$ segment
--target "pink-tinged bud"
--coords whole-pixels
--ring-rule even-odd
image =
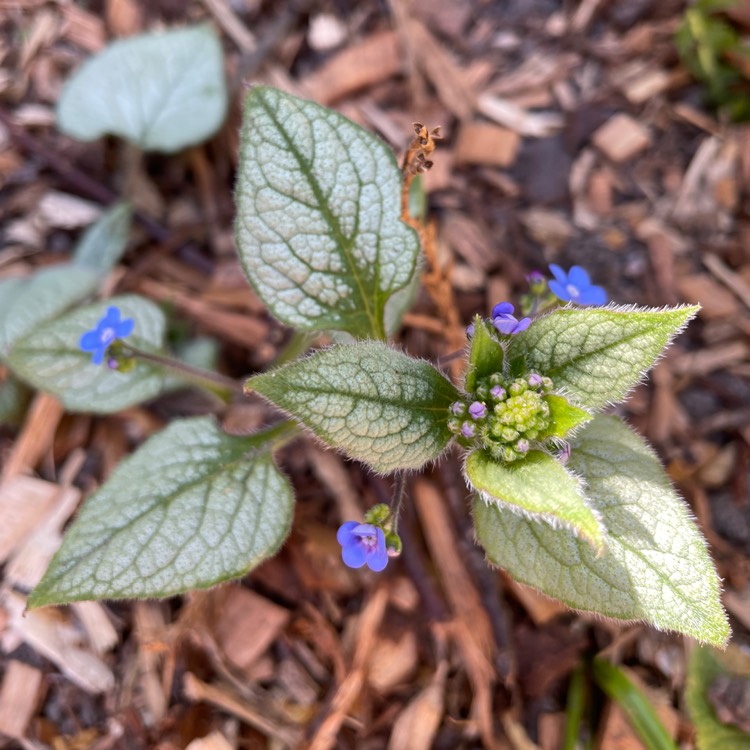
[[[486,406],[482,402],[474,401],[469,407],[469,413],[473,419],[477,420],[482,419],[486,416],[487,412]]]

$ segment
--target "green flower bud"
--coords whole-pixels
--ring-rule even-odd
[[[389,557],[396,557],[401,554],[403,547],[402,541],[398,534],[394,532],[390,532],[385,535],[386,549]]]
[[[390,507],[384,503],[380,503],[375,505],[366,512],[364,518],[366,524],[369,524],[382,527],[389,517],[390,515]]]

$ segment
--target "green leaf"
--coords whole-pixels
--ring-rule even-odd
[[[351,345],[338,345],[315,353],[310,357],[249,379],[245,389],[256,391],[301,422],[326,443],[384,473],[405,468],[417,468],[440,455],[452,436],[447,427],[448,408],[459,396],[451,383],[430,365],[394,350],[383,344],[371,342]]]
[[[73,305],[93,293],[97,286],[99,278],[91,269],[77,267],[66,263],[38,271],[29,277],[19,279],[15,278],[0,281],[0,358],[6,359],[15,341],[28,334],[41,324],[54,318]]]
[[[91,355],[80,350],[79,343],[82,334],[94,328],[110,305],[119,307],[123,318],[133,318],[135,322],[134,332],[127,340],[135,346],[150,351],[160,350],[164,337],[165,321],[161,309],[144,298],[133,295],[113,298],[75,311],[37,328],[30,334],[16,342],[7,361],[10,368],[19,376],[37,388],[55,395],[68,410],[99,413],[110,413],[153,398],[162,390],[164,379],[162,371],[151,364],[140,362],[129,372],[112,371],[104,365],[98,366],[92,364]]]
[[[174,421],[167,429],[152,437],[131,456],[120,463],[105,484],[87,500],[44,576],[29,598],[29,607],[92,599],[138,597],[166,597],[196,588],[204,588],[245,574],[277,551],[290,530],[294,495],[287,479],[276,469],[270,452],[279,428],[249,437],[235,437],[224,434],[209,417]]]
[[[600,554],[606,546],[605,532],[598,518],[583,495],[580,481],[551,456],[540,451],[530,451],[524,459],[509,463],[498,462],[482,451],[475,451],[468,456],[465,466],[465,473],[470,486],[478,492],[485,503],[558,526],[565,526],[594,546]]]
[[[0,426],[18,427],[21,423],[27,406],[31,399],[32,392],[21,382],[9,374],[6,374],[5,378],[0,381]]]
[[[592,415],[587,412],[572,405],[564,397],[551,394],[544,397],[545,402],[547,403],[550,409],[550,416],[551,424],[549,428],[540,438],[554,437],[565,438],[568,433],[584,424],[592,419]]]
[[[719,654],[708,648],[694,648],[689,658],[685,696],[691,718],[696,728],[697,750],[746,750],[750,745],[750,735],[739,728],[732,725],[721,723],[708,697],[708,691],[716,679],[727,678],[743,679],[739,675],[735,675],[722,665]]]
[[[525,331],[514,336],[509,344],[508,355],[511,359],[524,358],[527,367],[552,378],[557,389],[562,389],[583,407],[599,409],[610,403],[619,402],[643,377],[673,338],[699,310],[699,306],[683,306],[669,309],[625,308],[561,308],[537,320]]]
[[[647,750],[677,750],[677,746],[659,718],[654,707],[645,695],[631,681],[621,669],[611,664],[601,657],[593,661],[593,673],[596,681],[609,697],[618,703]]]
[[[130,204],[126,202],[118,202],[106,211],[93,225],[88,228],[78,243],[74,252],[73,261],[75,265],[93,270],[102,275],[108,273],[117,263],[126,249],[131,226],[132,212]]]
[[[477,315],[474,319],[474,331],[471,341],[471,345],[465,379],[465,390],[470,393],[476,390],[478,381],[495,373],[502,373],[503,369],[504,354],[502,345],[490,332],[485,322]]]
[[[219,128],[225,116],[227,101],[221,45],[211,26],[202,25],[190,28],[145,34],[116,41],[85,63],[66,84],[59,100],[57,112],[59,128],[68,135],[81,141],[90,141],[107,134],[120,136],[145,150],[173,152],[205,140]]]
[[[659,462],[648,445],[617,418],[598,416],[582,430],[572,442],[573,451],[567,466],[586,481],[586,495],[602,519],[607,532],[607,553],[598,557],[590,545],[563,529],[555,530],[545,524],[524,518],[478,499],[474,505],[476,534],[491,561],[508,570],[515,578],[567,603],[571,607],[625,620],[644,620],[661,629],[671,629],[716,645],[723,645],[729,637],[729,626],[719,598],[719,582],[702,537],[683,502],[675,493]]]
[[[406,286],[392,294],[386,301],[384,312],[384,322],[386,335],[389,339],[397,332],[401,325],[404,314],[410,310],[414,303],[421,284],[421,263],[417,262],[414,271],[410,280]]]
[[[240,258],[250,282],[274,315],[281,321],[300,330],[344,330],[358,337],[385,338],[384,310],[389,296],[408,285],[414,274],[418,251],[417,234],[399,219],[402,176],[392,153],[380,140],[335,112],[268,87],[255,87],[247,97],[241,134],[240,163],[236,194],[237,211],[236,232]]]

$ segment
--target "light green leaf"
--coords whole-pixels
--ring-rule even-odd
[[[112,371],[104,365],[92,365],[91,355],[80,350],[79,344],[82,334],[94,328],[110,305],[119,307],[123,318],[133,318],[135,322],[134,332],[127,340],[135,346],[150,351],[160,350],[164,337],[165,321],[161,310],[145,298],[133,295],[113,298],[75,311],[37,328],[30,334],[15,343],[7,363],[16,374],[39,389],[55,395],[68,410],[99,413],[111,413],[155,397],[162,390],[164,379],[161,369],[140,361],[130,372]]]
[[[645,442],[617,418],[598,416],[572,441],[573,450],[568,467],[586,481],[586,495],[600,515],[607,532],[607,553],[598,557],[590,545],[563,529],[555,530],[545,524],[523,518],[477,498],[474,507],[477,536],[491,561],[508,570],[515,578],[567,603],[571,607],[625,620],[644,620],[661,629],[671,629],[716,645],[723,645],[729,637],[729,626],[719,599],[719,581],[703,540],[683,501],[676,495],[656,456]]]
[[[388,339],[394,336],[399,329],[404,315],[410,310],[414,303],[421,284],[421,269],[422,264],[418,262],[415,267],[414,271],[410,280],[405,287],[395,292],[387,299],[384,310],[384,319],[385,331]]]
[[[277,551],[290,530],[294,496],[288,480],[277,469],[271,456],[272,441],[281,432],[276,428],[247,438],[225,435],[209,417],[175,421],[140,447],[133,455],[121,462],[104,485],[86,501],[44,577],[29,598],[29,607],[92,599],[169,596],[243,575]]]
[[[93,225],[88,228],[79,241],[75,249],[73,259],[74,264],[78,266],[91,269],[103,275],[109,272],[117,263],[126,249],[131,226],[132,212],[130,204],[126,202],[118,202],[108,209]]]
[[[73,305],[91,294],[96,289],[99,279],[96,273],[89,269],[76,267],[70,264],[62,264],[49,268],[43,269],[26,278],[0,281],[0,358],[6,359],[14,342],[32,331],[41,324],[54,318]]]
[[[544,397],[545,402],[548,404],[550,411],[550,428],[541,436],[542,438],[551,437],[565,438],[571,430],[574,430],[592,419],[592,415],[587,412],[572,405],[564,397],[557,395],[551,394]]]
[[[685,696],[690,715],[696,729],[697,750],[747,750],[750,746],[750,735],[737,727],[722,723],[717,716],[708,698],[708,692],[715,680],[725,678],[743,679],[743,677],[732,673],[721,664],[720,655],[709,648],[694,648],[689,658]],[[749,678],[744,674],[744,680]]]
[[[59,128],[68,135],[81,141],[90,141],[107,134],[120,136],[145,150],[173,152],[205,140],[219,128],[225,116],[227,100],[222,51],[218,37],[209,25],[145,34],[113,42],[79,69],[63,88],[57,112]]]
[[[371,342],[351,345],[338,345],[315,353],[310,357],[249,379],[245,389],[256,391],[301,422],[326,443],[382,472],[408,468],[416,469],[439,455],[452,437],[447,427],[448,408],[459,396],[451,383],[428,363],[411,358],[383,344]]]
[[[466,458],[465,471],[469,486],[478,491],[483,501],[489,505],[495,505],[526,517],[544,521],[555,527],[565,526],[594,546],[597,552],[601,553],[606,545],[605,532],[599,519],[588,503],[583,494],[580,481],[551,456],[540,451],[530,451],[524,459],[509,463],[498,462],[482,451],[475,451]]]
[[[478,381],[495,373],[503,373],[504,352],[502,345],[490,332],[485,322],[477,315],[473,320],[474,330],[471,340],[471,345],[465,379],[465,388],[470,394],[476,389]]]
[[[389,296],[408,285],[414,274],[418,251],[417,234],[399,219],[402,176],[392,153],[380,140],[333,111],[267,87],[255,87],[247,97],[241,134],[240,163],[236,194],[237,211],[236,232],[240,257],[251,284],[278,320],[301,330],[344,330],[358,337],[385,338],[384,310]]]
[[[669,309],[627,308],[561,308],[537,320],[525,331],[514,336],[509,344],[508,355],[511,360],[524,359],[527,369],[532,369],[552,378],[557,389],[562,389],[583,407],[599,409],[610,403],[619,402],[642,378],[670,342],[698,312],[700,306],[682,306]]]
[[[6,373],[5,379],[0,380],[0,426],[6,426],[15,427],[21,424],[25,410],[31,398],[32,392],[22,383],[11,375]]]

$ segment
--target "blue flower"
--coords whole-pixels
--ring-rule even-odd
[[[560,299],[566,302],[570,301],[582,305],[604,305],[607,300],[607,294],[603,287],[593,285],[587,271],[580,266],[574,265],[567,274],[560,266],[551,263],[549,267],[556,280],[549,281],[549,289]]]
[[[510,335],[518,333],[527,329],[531,323],[531,318],[527,317],[519,321],[513,314],[514,310],[514,306],[508,302],[503,302],[494,306],[491,316],[494,327],[502,334]]]
[[[340,526],[337,533],[337,539],[342,547],[342,559],[347,566],[354,568],[359,568],[366,564],[372,571],[379,572],[386,567],[388,560],[388,555],[386,547],[385,534],[381,528],[371,524],[362,524],[356,521],[348,521]]]
[[[134,327],[134,320],[129,318],[122,320],[119,308],[110,305],[102,319],[98,321],[95,328],[83,334],[80,340],[79,346],[82,351],[92,353],[92,360],[93,364],[99,365],[103,362],[106,351],[115,340],[124,338],[132,332]]]

